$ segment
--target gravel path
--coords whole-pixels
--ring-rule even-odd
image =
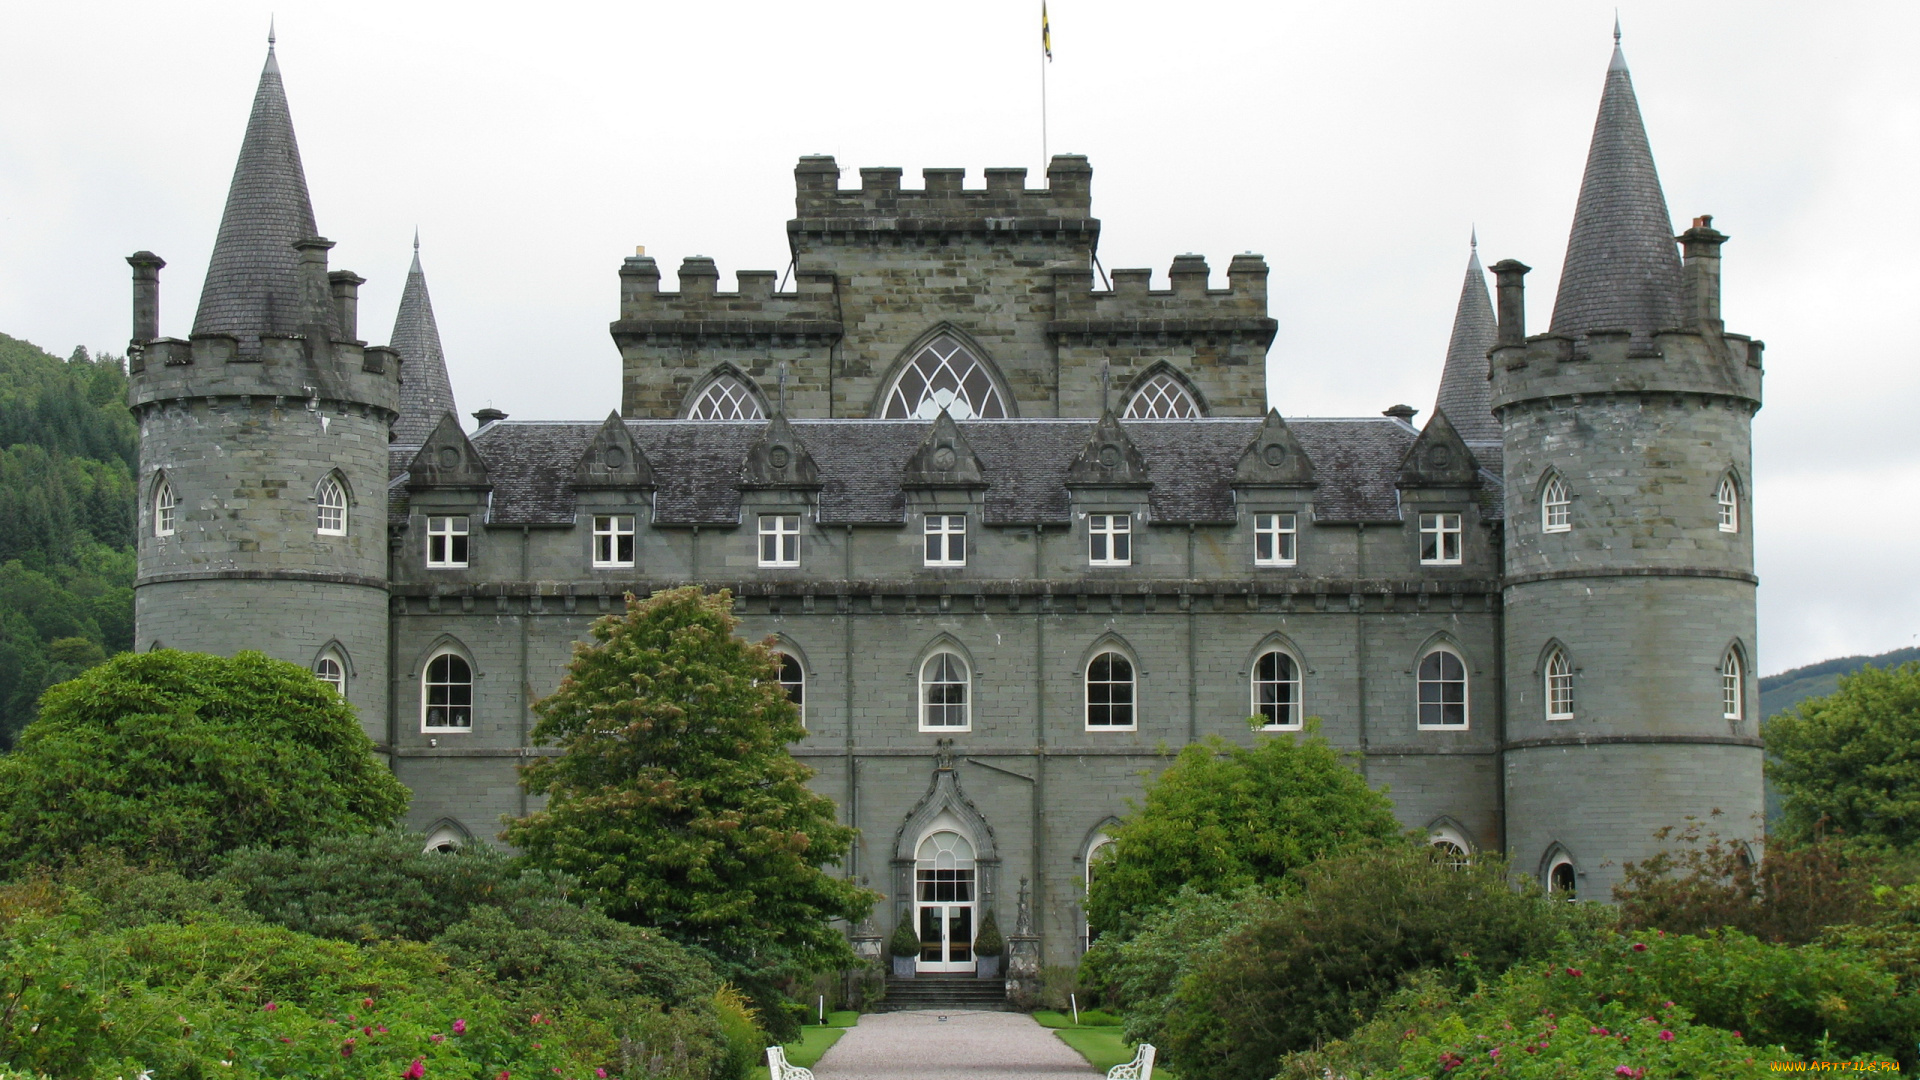
[[[955,1012],[912,1011],[864,1015],[822,1058],[812,1070],[820,1080],[1087,1080],[1100,1075],[1075,1051],[1027,1015],[996,1012]]]

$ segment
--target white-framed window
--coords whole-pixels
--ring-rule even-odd
[[[593,547],[592,566],[597,567],[633,567],[635,563],[635,516],[617,515],[593,515]]]
[[[1255,533],[1255,566],[1295,566],[1297,561],[1297,516],[1291,513],[1260,513],[1254,515]]]
[[[1089,514],[1088,518],[1089,564],[1093,566],[1131,566],[1131,514]]]
[[[797,567],[799,563],[798,547],[800,516],[796,514],[767,514],[758,517],[759,565],[763,567]]]
[[[1428,843],[1443,863],[1450,869],[1463,869],[1470,865],[1471,859],[1470,853],[1463,840],[1453,835],[1449,832],[1431,834]]]
[[[1090,842],[1084,863],[1084,888],[1090,893],[1092,884],[1101,867],[1101,861],[1112,856],[1113,839],[1102,832]],[[1085,923],[1084,948],[1089,949],[1100,935],[1100,931],[1089,918]]]
[[[1301,668],[1293,655],[1278,649],[1263,652],[1255,662],[1252,679],[1253,714],[1264,718],[1263,728],[1271,730],[1301,728]]]
[[[1564,651],[1556,646],[1549,655],[1543,673],[1547,720],[1568,720],[1574,717],[1574,686],[1573,671]]]
[[[940,651],[929,656],[922,664],[920,674],[920,726],[923,731],[943,731],[970,729],[970,670],[964,658],[950,651]]]
[[[427,566],[443,568],[467,567],[469,560],[469,519],[467,515],[428,516],[427,543]]]
[[[701,392],[688,409],[688,420],[756,420],[764,418],[762,409],[749,388],[733,375],[728,374],[715,377]]]
[[[1742,662],[1737,652],[1730,649],[1724,657],[1721,667],[1721,676],[1723,719],[1735,721],[1742,719],[1744,714],[1744,676]]]
[[[1134,665],[1126,656],[1110,649],[1093,657],[1086,668],[1086,725],[1088,729],[1110,730],[1135,728],[1137,724],[1136,709],[1136,683]]]
[[[317,679],[330,686],[336,694],[344,698],[346,694],[346,677],[344,664],[337,655],[329,652],[320,657],[315,663],[313,671]]]
[[[927,514],[924,519],[924,565],[929,566],[964,566],[966,562],[966,515]]]
[[[1719,532],[1738,533],[1740,526],[1740,514],[1738,490],[1731,476],[1726,476],[1721,480],[1716,493],[1717,515]]]
[[[1541,494],[1541,513],[1542,531],[1546,533],[1568,532],[1571,528],[1570,495],[1564,482],[1558,475],[1549,478]]]
[[[1419,728],[1462,729],[1468,725],[1467,674],[1462,658],[1450,649],[1440,648],[1427,653],[1420,661],[1417,674],[1418,724]]]
[[[787,697],[794,705],[799,714],[801,723],[805,725],[805,700],[806,682],[804,669],[799,659],[790,653],[776,651],[774,655],[779,667],[778,680]]]
[[[321,535],[345,536],[347,532],[347,500],[345,488],[337,476],[330,475],[323,479],[316,492],[317,533]]]
[[[1163,371],[1146,380],[1130,399],[1123,413],[1124,418],[1135,419],[1187,418],[1198,417],[1202,415],[1197,403],[1186,386],[1168,372]]]
[[[1462,515],[1455,513],[1423,513],[1419,515],[1420,549],[1420,562],[1425,565],[1459,565],[1462,561]]]
[[[153,519],[154,535],[159,538],[174,535],[177,527],[177,497],[169,480],[163,475],[155,486],[153,501]]]
[[[1546,886],[1550,899],[1569,902],[1578,901],[1577,871],[1570,857],[1560,854],[1550,865],[1546,875]]]
[[[987,365],[951,335],[941,333],[925,346],[904,366],[886,395],[880,414],[885,418],[932,420],[944,409],[956,420],[1007,417],[1007,410]]]
[[[473,720],[473,673],[470,665],[464,657],[452,652],[441,652],[428,661],[423,682],[422,707],[422,725],[424,731],[471,731]]]

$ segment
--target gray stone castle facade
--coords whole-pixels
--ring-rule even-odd
[[[790,276],[747,270],[724,292],[711,259],[685,259],[669,292],[653,259],[637,254],[619,269],[620,411],[600,422],[514,422],[489,409],[471,434],[460,423],[417,253],[389,347],[361,340],[354,273],[328,269],[271,49],[189,339],[160,334],[158,256],[135,254],[131,404],[142,431],[137,646],[228,653],[251,647],[308,666],[342,690],[414,798],[412,823],[442,844],[492,840],[501,817],[529,810],[515,771],[529,756],[530,705],[557,685],[575,642],[624,595],[687,583],[731,589],[747,635],[774,637],[809,733],[794,749],[862,837],[841,870],[888,894],[866,934],[914,919],[928,970],[960,970],[983,908],[1058,964],[1083,949],[1088,861],[1170,751],[1194,740],[1288,737],[1310,719],[1394,800],[1403,825],[1466,852],[1501,851],[1550,888],[1604,900],[1622,862],[1651,852],[1653,829],[1717,808],[1744,822],[1761,809],[1749,435],[1760,400],[1760,343],[1725,331],[1719,312],[1720,235],[1705,217],[1675,238],[1624,61],[1615,49],[1548,332],[1526,333],[1523,265],[1496,263],[1497,310],[1473,255],[1431,419],[1403,407],[1356,419],[1284,418],[1266,407],[1267,265],[1237,255],[1217,288],[1200,256],[1176,257],[1164,291],[1141,269],[1098,273],[1089,163],[1055,156],[1039,188],[1019,169],[987,169],[984,189],[943,168],[907,189],[898,169],[864,169],[851,189],[832,158],[799,159]]]

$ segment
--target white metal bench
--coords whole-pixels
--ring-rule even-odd
[[[1151,1080],[1156,1050],[1154,1046],[1143,1043],[1138,1048],[1135,1058],[1131,1061],[1111,1068],[1106,1075],[1108,1080]]]
[[[783,1047],[777,1045],[768,1047],[766,1051],[769,1069],[770,1080],[815,1080],[810,1070],[792,1065],[787,1062]]]

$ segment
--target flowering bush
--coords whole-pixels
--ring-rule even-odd
[[[1377,1074],[1382,1080],[1510,1078],[1514,1080],[1558,1080],[1565,1077],[1617,1077],[1626,1080],[1666,1080],[1672,1078],[1727,1080],[1768,1075],[1770,1062],[1786,1056],[1749,1046],[1731,1032],[1692,1023],[1683,1009],[1673,1006],[1655,1015],[1639,1016],[1616,1002],[1584,1013],[1509,1016],[1495,1008],[1455,1012],[1428,1031],[1402,1040],[1396,1064]]]

